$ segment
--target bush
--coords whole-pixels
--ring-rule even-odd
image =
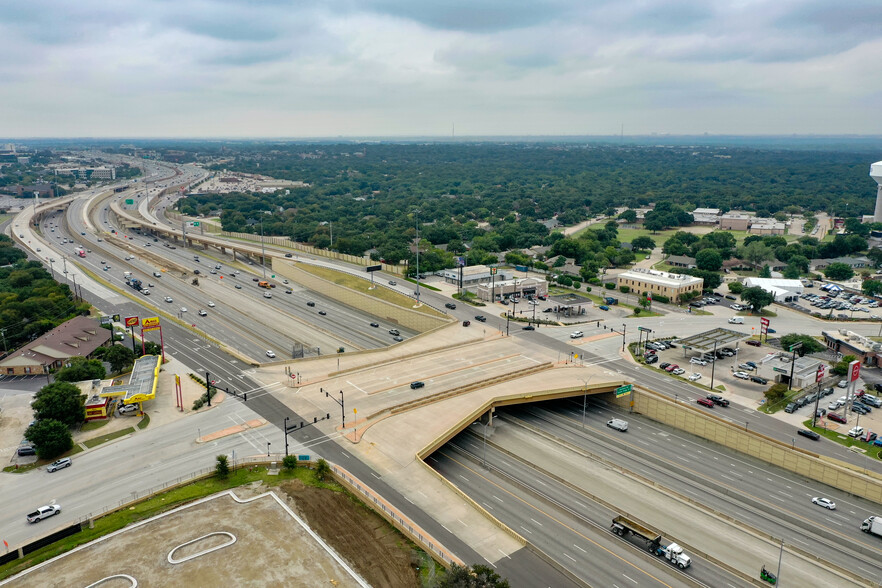
[[[228,459],[226,455],[217,455],[216,458],[216,475],[220,478],[225,479],[229,474],[229,468]]]
[[[771,386],[764,394],[767,399],[769,403],[775,403],[783,399],[786,395],[788,391],[788,386],[782,383],[778,383]]]
[[[329,465],[327,461],[323,459],[319,459],[316,464],[314,469],[315,475],[318,480],[323,481],[331,474],[331,470]]]
[[[574,280],[572,283],[572,288],[577,289],[577,290],[581,288],[581,282]]]
[[[654,294],[653,297],[653,301],[656,301],[662,303],[669,303],[670,301],[669,297],[661,295]]]
[[[734,281],[728,283],[728,288],[731,293],[735,294],[739,294],[743,291],[744,287],[741,282]]]
[[[619,292],[623,293],[621,294],[626,294],[631,291],[631,286],[619,286]]]
[[[285,470],[294,470],[298,465],[298,460],[296,456],[292,455],[286,455],[282,461],[282,465]]]
[[[593,289],[589,286],[586,286],[585,288],[586,292],[591,292],[592,290]]]
[[[598,285],[598,286],[602,284],[602,282],[599,278],[595,277],[593,277],[588,279],[588,283],[594,285]]]
[[[642,310],[640,307],[635,307],[633,313],[636,316],[640,314]]]
[[[615,283],[609,282],[608,282],[604,284],[605,288],[610,290],[614,290],[616,287]]]

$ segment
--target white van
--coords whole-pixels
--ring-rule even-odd
[[[744,318],[742,317],[734,317],[728,319],[728,323],[733,324],[744,324]]]
[[[628,422],[621,419],[615,418],[607,422],[607,426],[622,432],[628,431]]]

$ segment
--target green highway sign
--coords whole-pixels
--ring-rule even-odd
[[[632,390],[632,384],[628,384],[620,387],[615,390],[615,394],[617,398],[626,395],[630,394]]]
[[[789,351],[792,352],[796,350],[801,348],[804,345],[800,342],[794,344],[789,347]]]
[[[126,199],[125,202],[126,205],[130,205],[134,204],[134,200],[132,199]]]
[[[647,331],[651,332],[651,329],[646,328],[638,326],[638,331]]]

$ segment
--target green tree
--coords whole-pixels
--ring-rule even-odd
[[[776,383],[769,387],[769,389],[765,391],[764,395],[770,404],[774,404],[780,402],[786,395],[788,391],[787,385],[782,383]]]
[[[323,481],[330,476],[331,472],[330,466],[327,461],[322,458],[320,458],[316,463],[314,470],[315,475],[318,480]]]
[[[621,213],[617,218],[622,219],[630,223],[635,223],[637,219],[637,211],[629,209]]]
[[[882,294],[882,281],[876,280],[865,280],[862,284],[862,291],[865,295],[870,296],[876,296]]]
[[[759,313],[765,307],[773,303],[774,301],[774,295],[759,287],[751,287],[749,288],[745,288],[740,294],[740,298],[744,301],[753,306],[753,313]]]
[[[39,419],[25,431],[25,438],[35,446],[38,457],[46,460],[53,459],[70,450],[73,446],[72,436],[68,426],[62,422],[52,419]]]
[[[36,420],[54,420],[64,423],[67,427],[83,422],[85,418],[85,410],[81,393],[78,387],[72,384],[61,381],[57,381],[42,388],[37,394],[32,406]]]
[[[698,269],[710,271],[719,271],[722,267],[723,260],[720,251],[714,248],[706,248],[697,252],[696,257],[696,265]]]
[[[106,375],[106,371],[100,360],[96,359],[89,359],[81,357],[72,357],[69,361],[69,365],[59,370],[55,376],[55,381],[76,382],[95,379],[104,379]]]
[[[754,241],[740,248],[737,254],[739,258],[748,262],[755,267],[760,265],[766,261],[773,259],[774,255],[772,249],[760,241]]]
[[[832,367],[831,371],[836,375],[842,376],[848,374],[848,366],[850,362],[855,360],[857,356],[851,355],[846,355],[838,362]]]
[[[116,345],[107,349],[104,354],[104,360],[110,363],[112,372],[119,373],[134,362],[134,354],[131,349],[124,345]]]
[[[785,279],[798,279],[801,273],[799,267],[795,266],[792,264],[788,264],[784,269],[782,273]]]
[[[867,256],[873,263],[875,267],[879,267],[882,263],[882,248],[874,247],[868,250]]]
[[[824,275],[831,280],[850,280],[854,275],[854,271],[850,266],[844,263],[835,262],[828,265],[823,271]]]
[[[282,463],[283,468],[290,471],[296,469],[298,465],[298,461],[297,456],[293,455],[288,455],[283,458]]]
[[[225,479],[228,477],[230,471],[228,461],[228,457],[222,454],[216,456],[216,462],[215,471],[218,478]]]
[[[734,294],[740,294],[744,289],[743,283],[736,281],[732,281],[727,284],[729,291]]]
[[[797,354],[801,357],[808,353],[815,353],[824,351],[826,349],[825,345],[809,335],[791,333],[781,337],[780,341],[782,349],[786,351],[793,345],[797,343],[802,343],[802,347],[797,350]]]
[[[645,250],[649,251],[653,250],[657,246],[654,240],[648,236],[641,236],[633,239],[631,242],[632,249],[636,251],[640,251]]]
[[[758,274],[758,277],[763,278],[771,278],[771,270],[768,264],[764,264],[762,268]]]

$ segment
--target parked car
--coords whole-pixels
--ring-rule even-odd
[[[599,309],[605,311],[609,311],[609,307],[605,305],[601,305],[600,307],[599,305]]]
[[[681,375],[687,371],[682,368],[678,367],[677,367],[671,371],[672,374],[677,375]]]
[[[650,355],[650,356],[645,359],[647,360],[645,360],[647,364],[651,364],[655,363],[659,361],[659,359],[657,355]]]
[[[18,447],[17,452],[16,452],[18,456],[25,456],[36,455],[36,451],[34,447],[30,445],[22,445]]]
[[[754,367],[756,366],[752,366],[746,363],[740,363],[738,367],[740,370],[751,371],[756,368]]]
[[[826,418],[833,421],[843,424],[847,422],[846,418],[834,412],[828,413],[828,414]]]
[[[847,387],[848,383],[848,381],[844,379],[842,380],[841,380],[837,383],[837,387],[841,388],[843,389]]]
[[[694,357],[690,359],[690,363],[693,364],[704,366],[706,366],[708,362],[700,358]]]
[[[72,460],[69,458],[62,458],[50,464],[47,468],[47,472],[51,473],[64,468],[68,467],[72,465]]]
[[[125,414],[137,411],[139,408],[139,404],[123,404],[119,409],[120,414]]]
[[[677,364],[672,364],[665,368],[664,368],[666,372],[671,372],[679,367]]]
[[[750,376],[746,373],[742,371],[737,371],[733,373],[734,377],[741,379],[747,380]]]
[[[664,363],[660,363],[658,367],[661,369],[665,369],[671,365],[671,363],[669,362],[662,362]]]
[[[702,378],[701,374],[694,372],[688,377],[689,382],[690,381],[696,381]]]
[[[462,326],[464,327],[468,327],[471,324],[469,320],[465,320],[462,322]]]
[[[750,381],[762,384],[762,385],[766,385],[769,381],[767,379],[756,375],[751,375],[750,377]]]
[[[486,322],[487,318],[485,316],[481,315],[477,315],[474,317],[476,321],[482,322]]]
[[[812,497],[812,503],[831,510],[835,510],[836,506],[834,502],[828,498],[822,497]]]
[[[709,408],[714,408],[715,405],[714,402],[709,399],[705,398],[700,398],[695,401],[699,404],[705,406]]]
[[[820,435],[816,432],[806,429],[800,429],[796,432],[798,434],[816,441],[820,439]]]
[[[757,340],[748,340],[746,343],[751,346],[758,347],[760,347],[761,346],[761,342]]]

